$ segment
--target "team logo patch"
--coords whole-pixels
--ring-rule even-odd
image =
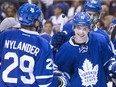
[[[92,1],[90,2],[95,4],[99,1],[95,0],[91,0]]]
[[[35,12],[34,8],[31,8],[30,10],[33,14]]]
[[[88,52],[88,46],[83,46],[79,48],[79,52],[82,53]]]
[[[97,76],[98,72],[98,64],[93,67],[92,68],[93,64],[88,60],[86,58],[82,66],[83,67],[83,71],[82,69],[78,69],[79,75],[81,79],[82,85],[86,87],[90,86],[93,87],[94,84],[95,86],[98,80]]]

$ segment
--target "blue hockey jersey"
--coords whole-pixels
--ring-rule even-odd
[[[51,48],[49,44],[46,40],[39,36],[37,32],[25,30],[26,29],[22,29],[18,30],[9,30],[5,31],[0,34],[0,60],[1,64],[0,71],[0,87],[47,87],[52,83],[53,77],[53,73],[52,66],[53,68],[52,53]],[[57,85],[55,86],[57,87]]]
[[[67,22],[65,25],[64,23],[63,30],[62,31],[67,33],[67,40],[69,40],[71,36],[75,35],[74,34],[73,30],[74,26],[73,28],[73,23],[74,22],[71,21]]]
[[[106,82],[107,82],[106,75],[105,70],[104,72],[104,67],[103,67],[106,62],[114,55],[112,51],[109,48],[106,40],[104,36],[100,34],[96,33],[89,32],[89,39],[87,43],[83,45],[80,45],[74,44],[73,39],[73,37],[67,42],[63,44],[56,55],[56,59],[55,61],[56,65],[58,65],[60,71],[67,72],[71,77],[70,81],[71,85],[71,87],[107,87]]]
[[[104,36],[106,39],[108,44],[110,44],[110,39],[108,34],[104,31],[96,26],[95,25],[95,29],[93,31],[100,34],[104,35]]]

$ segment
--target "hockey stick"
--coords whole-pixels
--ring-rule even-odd
[[[28,3],[31,4],[32,4],[32,0],[28,0]]]
[[[65,16],[63,13],[61,20],[60,32],[62,32],[64,24],[64,20]],[[60,45],[58,45],[54,47],[53,45],[53,53],[55,59],[55,54],[57,53],[59,48],[60,48]]]
[[[64,21],[65,16],[66,15],[62,14],[61,22],[60,31],[64,30],[63,29]]]

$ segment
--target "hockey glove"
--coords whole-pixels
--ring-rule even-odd
[[[115,84],[116,86],[116,59],[115,58],[111,58],[105,65],[105,68],[107,71],[106,75],[107,73],[110,80],[111,79]]]
[[[70,77],[65,71],[64,73],[60,71],[56,70],[58,71],[54,71],[54,76],[57,76],[60,82],[60,85],[57,87],[70,87],[70,83],[69,82]]]
[[[57,47],[58,48],[64,43],[68,40],[67,39],[66,37],[67,37],[65,33],[63,32],[58,32],[54,33],[54,34],[52,38],[51,45],[52,43],[53,47]]]
[[[109,67],[108,65],[108,69],[110,72],[110,74],[109,74],[112,78],[116,79],[116,59],[114,58],[112,58],[108,63]]]

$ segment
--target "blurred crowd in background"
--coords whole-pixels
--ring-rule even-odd
[[[43,29],[38,32],[42,34],[46,33],[50,35],[52,38],[53,32],[61,31],[60,29],[62,21],[62,17],[63,19],[63,24],[64,24],[69,21],[73,18],[75,14],[81,11],[82,11],[83,5],[84,4],[86,0],[30,0],[32,3],[40,6],[43,12],[44,19],[43,22]],[[27,2],[29,2],[29,0],[1,0],[0,3],[0,22],[1,24],[0,29],[1,31],[12,27],[15,26],[17,27],[18,26],[17,13],[18,8],[23,4]],[[109,25],[111,24],[112,18],[113,20],[116,16],[116,0],[101,0],[102,7],[101,18],[99,22],[97,23],[99,27],[105,31],[110,34],[109,30],[108,32]],[[10,19],[4,19],[7,18],[8,18]],[[64,15],[64,17],[61,16]],[[13,17],[11,18],[8,17]],[[4,20],[6,21],[3,21]]]

